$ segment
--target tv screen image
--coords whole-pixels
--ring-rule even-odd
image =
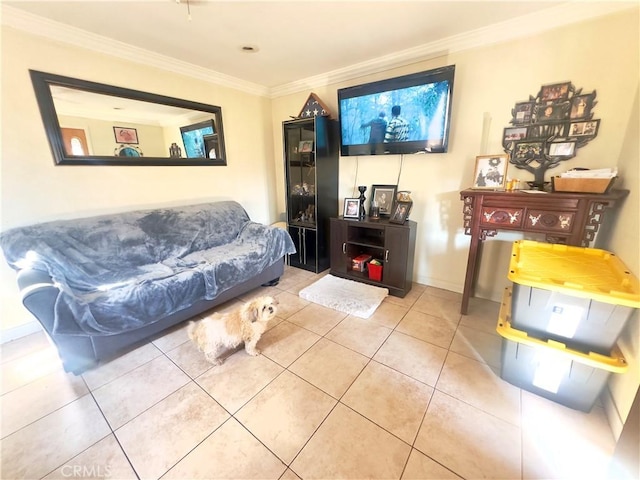
[[[214,120],[208,120],[195,124],[186,126],[180,128],[187,158],[205,158],[209,156],[206,150],[205,139],[205,135],[210,135],[214,134]]]
[[[442,68],[338,90],[338,98],[342,156],[415,153],[421,152],[438,153],[447,152],[451,104],[455,65]]]

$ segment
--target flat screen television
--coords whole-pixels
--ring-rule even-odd
[[[215,126],[213,120],[207,120],[198,123],[182,127],[180,127],[181,134],[184,145],[187,158],[206,158],[210,156],[207,153],[205,141],[205,136],[215,134]]]
[[[341,89],[338,90],[338,99],[341,151],[341,156],[393,154],[442,153],[447,152],[450,122],[455,64],[436,69]]]

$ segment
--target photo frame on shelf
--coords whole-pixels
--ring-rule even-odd
[[[125,144],[139,144],[138,136],[136,128],[122,127],[115,126],[113,127],[115,138],[116,143]]]
[[[299,152],[304,153],[309,153],[313,151],[313,141],[311,140],[304,140],[299,142]]]
[[[410,212],[412,206],[412,202],[408,201],[396,201],[394,205],[393,211],[389,219],[390,223],[400,224],[404,224]]]
[[[391,215],[393,208],[394,201],[396,197],[397,189],[397,185],[372,185],[370,204],[370,208],[373,201],[377,202],[379,209],[379,215],[387,217]]]
[[[348,219],[359,219],[360,202],[360,198],[345,198],[344,201],[343,218]]]
[[[498,154],[494,155],[482,155],[476,157],[476,163],[474,173],[474,181],[472,189],[504,189],[506,182],[509,157],[507,154]]]

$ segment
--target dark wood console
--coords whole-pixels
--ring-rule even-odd
[[[340,218],[331,218],[331,274],[344,278],[359,281],[388,289],[390,294],[399,297],[404,297],[412,288],[413,269],[417,224],[413,221],[406,221],[403,225],[390,223],[387,219],[359,221]],[[364,254],[380,261],[383,267],[381,281],[370,279],[367,271],[362,272],[352,269],[352,259]]]
[[[460,192],[463,203],[464,232],[471,237],[461,309],[461,314],[467,314],[469,299],[473,294],[477,268],[480,260],[481,242],[488,237],[496,235],[498,230],[511,230],[544,234],[547,242],[587,247],[592,246],[607,210],[613,207],[628,194],[629,190],[614,190],[606,194],[572,193],[553,193],[518,191],[513,192],[469,189]]]

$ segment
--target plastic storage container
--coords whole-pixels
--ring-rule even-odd
[[[382,278],[383,265],[377,265],[370,262],[367,264],[368,268],[369,279],[380,282]]]
[[[530,336],[525,332],[513,328],[510,321],[511,301],[511,290],[506,288],[499,316],[497,330],[502,337],[501,378],[514,385],[571,408],[587,412],[591,410],[612,373],[624,373],[628,367],[623,355],[616,345],[607,356],[592,352],[586,353],[568,348],[562,343],[551,340],[543,340]]]
[[[514,242],[508,276],[513,283],[513,306],[511,322],[514,328],[523,330],[534,336],[562,341],[572,348],[605,354],[609,354],[634,310],[640,307],[640,289],[638,281],[614,253],[596,249],[522,240]]]

